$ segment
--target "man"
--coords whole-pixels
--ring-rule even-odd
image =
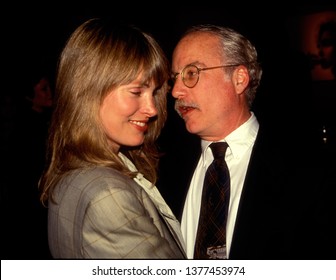
[[[176,99],[175,109],[182,119],[188,132],[199,137],[201,143],[193,137],[185,137],[187,145],[183,145],[183,138],[180,134],[176,136],[179,140],[178,147],[172,144],[171,149],[161,161],[161,172],[159,185],[169,204],[181,218],[182,231],[186,242],[188,258],[193,258],[200,213],[203,183],[206,170],[213,158],[208,146],[213,142],[225,142],[229,145],[224,158],[230,171],[230,198],[226,230],[226,249],[228,259],[315,259],[314,250],[314,223],[310,218],[315,205],[311,204],[312,194],[309,185],[316,186],[315,180],[318,176],[307,176],[311,161],[305,160],[311,156],[303,148],[301,154],[297,145],[291,145],[288,140],[289,132],[268,125],[262,126],[251,109],[262,73],[257,57],[256,49],[249,40],[232,29],[209,25],[200,25],[192,28],[184,34],[174,49],[172,60],[173,83],[172,96]]]

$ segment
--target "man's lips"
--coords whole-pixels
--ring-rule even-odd
[[[179,113],[182,117],[186,115],[189,112],[195,109],[195,107],[189,106],[179,106],[177,109]]]

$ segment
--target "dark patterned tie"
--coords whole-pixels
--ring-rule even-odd
[[[224,158],[226,150],[228,146],[226,142],[218,142],[210,144],[210,147],[214,156],[214,160],[208,168],[205,175],[202,198],[198,229],[196,238],[194,255],[194,259],[227,259],[226,246],[226,223],[227,219],[230,193],[230,180],[228,168]]]

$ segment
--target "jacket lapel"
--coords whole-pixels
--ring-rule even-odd
[[[156,186],[149,181],[139,172],[134,179],[146,192],[150,197],[157,209],[160,214],[167,225],[172,235],[178,244],[182,251],[185,256],[185,246],[184,241],[181,230],[180,223],[175,216],[166,202],[161,195]],[[120,153],[119,155],[131,171],[136,171],[136,167],[134,165],[127,157]]]

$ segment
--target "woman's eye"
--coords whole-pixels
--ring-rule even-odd
[[[137,96],[141,95],[142,92],[140,91],[130,91],[133,95],[137,95]]]

